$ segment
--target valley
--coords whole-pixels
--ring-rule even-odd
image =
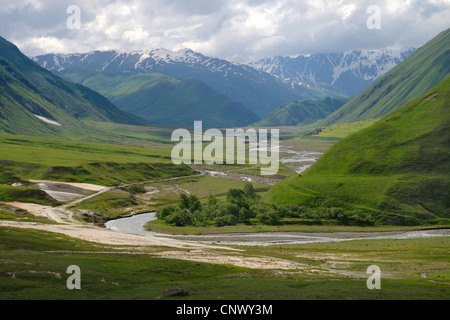
[[[0,37],[0,299],[184,299],[164,296],[169,289],[183,288],[190,299],[288,300],[309,299],[366,299],[373,300],[450,299],[449,130],[449,29],[420,48],[386,58],[366,70],[367,56],[359,59],[361,52],[344,55],[358,85],[337,86],[317,78],[317,87],[289,83],[288,75],[307,76],[300,71],[282,72],[293,61],[274,67],[275,61],[262,61],[259,68],[272,70],[272,74],[246,65],[209,57],[188,49],[176,51],[160,49],[129,52],[97,51],[85,54],[49,54],[29,59],[13,44]],[[222,133],[228,128],[279,129],[281,143],[272,150],[259,141],[256,146],[245,140],[245,154],[257,149],[280,155],[278,173],[262,176],[263,162],[239,164],[176,164],[172,154],[175,144],[172,135],[176,127],[184,127],[190,135],[194,121],[204,119],[206,127]],[[68,265],[79,265],[83,271],[83,291],[68,291],[65,285],[65,272]],[[383,270],[383,290],[374,291],[367,289],[368,267],[375,264]],[[203,151],[208,145],[203,141],[194,151]],[[354,70],[369,72],[364,76]]]
[[[350,299],[408,299],[425,295],[434,299],[448,299],[448,278],[445,271],[448,267],[448,230],[441,230],[421,231],[425,227],[389,226],[366,227],[326,225],[282,225],[278,226],[240,225],[229,227],[170,227],[158,223],[149,225],[152,232],[140,232],[135,229],[123,230],[113,226],[125,216],[134,215],[130,219],[146,219],[138,224],[142,228],[147,223],[146,216],[140,214],[177,201],[180,194],[195,194],[205,200],[211,192],[220,198],[231,188],[242,188],[250,178],[259,176],[252,167],[204,166],[192,168],[198,173],[190,176],[125,183],[114,186],[35,180],[29,182],[42,188],[80,193],[81,198],[54,206],[27,203],[7,202],[0,209],[0,235],[3,251],[1,296],[7,299],[38,296],[45,298],[57,294],[69,299],[129,297],[132,291],[135,299],[160,299],[163,291],[176,285],[189,290],[191,299],[210,299],[216,297],[243,299],[255,296],[265,299],[309,299],[323,296],[325,287],[333,291],[325,299],[338,298],[344,291]],[[282,142],[290,152],[282,155],[292,159],[293,150],[324,153],[335,144],[339,137],[289,139],[293,129],[284,128],[287,139]],[[63,264],[77,263],[83,267],[83,289],[80,293],[68,294],[59,278],[64,278]],[[383,294],[373,294],[365,289],[366,267],[375,262],[383,267]],[[134,276],[134,281],[128,277],[138,265],[143,270],[161,270],[160,263],[164,264],[164,272],[157,274],[158,281],[148,281],[146,272]],[[263,196],[275,182],[252,181],[256,191]],[[139,202],[111,204],[119,199],[126,199],[131,195]],[[331,131],[339,135],[349,135],[355,127]],[[105,261],[119,265],[120,269],[113,271],[106,267]],[[131,186],[143,186],[143,193],[133,194]],[[173,272],[177,268],[184,268],[183,277],[176,277]],[[104,228],[105,217],[97,216],[93,212],[101,212],[109,221]],[[44,286],[53,285],[54,291],[39,290]],[[27,245],[14,244],[23,236]],[[296,175],[294,170],[285,168],[282,172]],[[51,262],[54,267],[47,266],[41,259]],[[39,260],[29,258],[39,252]],[[28,286],[27,293],[19,288],[23,285]],[[20,266],[12,261],[21,261],[24,265]],[[102,261],[103,266],[96,265],[96,261]],[[26,264],[35,265],[31,270]],[[49,146],[40,146],[45,151]],[[433,259],[425,258],[431,254]],[[8,257],[14,253],[15,258]]]

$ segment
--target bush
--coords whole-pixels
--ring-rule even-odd
[[[243,191],[247,198],[254,200],[255,200],[257,199],[257,195],[252,183],[247,183],[244,187]]]
[[[276,225],[280,223],[280,217],[277,211],[276,212],[273,208],[269,210],[261,212],[256,215],[256,217],[261,223],[269,225]]]
[[[164,220],[173,213],[176,209],[175,207],[166,207],[162,209],[156,211],[156,217],[159,219]]]
[[[249,209],[242,207],[239,211],[239,221],[245,222],[249,222],[249,220],[255,217],[254,211],[253,213],[250,209]]]
[[[243,190],[239,189],[230,189],[227,194],[226,198],[228,203],[234,204],[240,208],[244,207],[248,209],[250,205],[247,197],[246,194]]]
[[[168,216],[165,219],[166,222],[175,226],[180,227],[186,226],[192,224],[192,220],[189,213],[186,211],[180,210],[176,210],[178,211],[173,212]]]
[[[179,208],[182,209],[186,210],[189,212],[194,212],[202,209],[202,205],[197,196],[193,195],[188,196],[184,194],[181,194],[179,202]]]
[[[214,222],[219,226],[226,226],[235,225],[237,221],[236,217],[232,215],[228,214],[226,215],[220,216],[214,219]]]

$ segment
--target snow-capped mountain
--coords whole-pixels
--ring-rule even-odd
[[[320,54],[295,58],[283,57],[267,58],[255,63],[243,64],[207,56],[189,49],[184,49],[176,52],[165,49],[152,49],[132,52],[110,51],[97,51],[79,54],[48,54],[32,58],[38,63],[49,70],[62,75],[68,70],[77,69],[109,72],[158,73],[182,79],[192,78],[200,80],[218,91],[243,104],[259,116],[263,118],[279,106],[294,100],[317,99],[358,95],[379,78],[414,52],[414,49],[369,51],[355,51],[333,54]]]
[[[208,57],[189,49],[185,49],[178,51],[173,51],[165,49],[154,49],[131,52],[123,52],[115,50],[107,51],[97,51],[81,54],[50,54],[32,58],[40,64],[49,70],[60,72],[67,69],[81,68],[86,69],[93,69],[99,71],[109,71],[113,72],[122,71],[135,71],[147,73],[153,72],[162,66],[173,65],[187,65],[193,68],[200,69],[207,69],[213,72],[222,72],[227,76],[231,73],[243,72],[238,68],[243,68],[250,75],[257,77],[268,78],[266,75],[246,65],[242,65],[225,60]]]
[[[63,74],[67,70],[78,69],[108,72],[159,73],[183,79],[190,78],[198,79],[235,100],[242,103],[259,116],[264,117],[279,106],[292,100],[309,99],[319,99],[328,96],[343,96],[334,92],[324,92],[299,85],[294,85],[285,82],[265,72],[257,70],[249,65],[241,64],[218,58],[208,57],[188,49],[181,50],[177,52],[164,49],[154,49],[133,52],[107,51],[98,51],[81,54],[50,54],[34,57],[33,60],[45,68],[54,72]]]
[[[343,53],[319,54],[307,56],[299,56],[295,58],[278,56],[273,58],[266,58],[254,63],[249,63],[249,65],[260,71],[266,72],[286,82],[316,86],[331,85],[339,89],[344,93],[351,96],[357,95],[382,76],[394,67],[410,56],[417,49],[413,48],[398,50],[356,50]]]

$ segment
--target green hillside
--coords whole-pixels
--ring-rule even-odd
[[[75,128],[81,126],[80,120],[86,120],[141,125],[146,123],[137,117],[126,113],[118,109],[107,99],[96,92],[81,85],[76,85],[65,81],[49,72],[22,54],[18,48],[11,43],[0,37],[0,132],[28,134],[44,133],[57,134],[60,130],[58,126],[47,123],[37,118],[36,115],[58,123],[63,127]]]
[[[195,174],[193,170],[186,166],[176,166],[172,163],[170,155],[172,144],[170,140],[171,130],[163,128],[140,126],[146,122],[115,107],[109,100],[98,93],[84,86],[67,82],[47,71],[20,53],[19,49],[0,37],[0,201],[8,201],[15,199],[26,202],[54,204],[42,191],[32,188],[19,188],[10,186],[15,183],[21,183],[30,187],[29,179],[92,183],[104,185],[113,185]]]
[[[329,98],[319,100],[313,100],[293,101],[283,105],[278,108],[271,113],[263,120],[255,124],[255,126],[290,126],[307,125],[327,117],[328,115],[337,110],[350,100],[350,98],[343,98],[339,99]]]
[[[361,94],[353,99],[348,103],[325,119],[320,125],[327,126],[336,123],[352,122],[383,117],[408,102],[418,97],[445,79],[450,75],[450,29],[447,29],[417,51],[403,62],[390,71]]]
[[[357,210],[369,213],[372,219],[383,223],[406,224],[418,224],[427,221],[450,217],[450,130],[450,77],[430,91],[399,109],[372,126],[346,138],[334,146],[314,165],[300,177],[291,178],[276,185],[270,191],[268,200],[277,204],[296,204],[314,207],[338,207],[350,210]]]
[[[65,125],[75,127],[80,125],[79,121],[63,110],[52,103],[50,98],[48,97],[35,86],[21,73],[12,65],[6,60],[0,57],[0,131],[10,133],[57,134],[60,128],[56,126],[50,125],[39,119],[35,115],[42,116],[50,120],[59,121]]]
[[[65,79],[82,84],[100,93],[109,99],[122,110],[131,113],[157,125],[188,127],[193,125],[194,121],[202,120],[205,127],[239,127],[246,126],[259,120],[256,115],[242,104],[235,101],[198,80],[192,79],[181,80],[160,74],[142,74],[91,72],[80,70],[68,70],[60,73]]]

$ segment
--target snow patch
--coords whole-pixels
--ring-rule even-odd
[[[48,124],[49,124],[61,127],[62,126],[61,124],[57,122],[41,116],[35,115],[34,116]]]

